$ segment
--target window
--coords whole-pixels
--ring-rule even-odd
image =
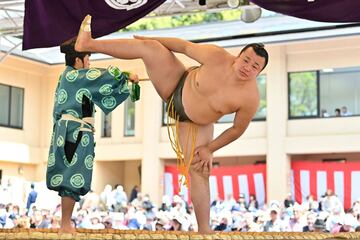
[[[111,137],[111,132],[112,116],[110,112],[107,116],[104,112],[102,112],[101,123],[101,137],[103,138],[107,138]]]
[[[257,83],[260,96],[259,108],[253,119],[254,120],[266,120],[266,75],[259,75],[257,78]],[[218,120],[219,123],[226,123],[233,122],[235,115],[235,113],[233,113],[225,115]]]
[[[319,74],[320,78],[320,94],[320,108],[322,113],[321,117],[334,116],[335,118],[335,109],[340,109],[340,115],[345,116],[360,115],[360,67],[349,67],[347,68],[327,69],[321,70]],[[324,113],[328,113],[325,116]]]
[[[359,103],[360,93],[360,67],[348,67],[346,68],[326,69],[314,71],[299,72],[293,73],[289,73],[289,119],[300,118],[329,117],[360,115],[360,107]],[[336,115],[336,111],[338,111],[338,115]]]
[[[0,126],[2,126],[23,129],[23,114],[24,94],[24,89],[22,88],[14,87],[6,85],[0,84]]]
[[[135,134],[135,103],[130,100],[130,98],[128,98],[125,102],[125,112],[124,117],[125,115],[124,124],[125,124],[124,128],[124,136],[134,136]]]
[[[316,71],[311,71],[307,72],[303,72],[289,73],[289,112],[290,118],[295,118],[314,117],[318,116],[318,79]]]

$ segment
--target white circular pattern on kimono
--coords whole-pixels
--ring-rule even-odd
[[[74,82],[77,78],[79,74],[78,70],[72,70],[68,72],[67,72],[65,77],[68,82]]]
[[[62,182],[63,180],[63,176],[61,174],[57,174],[53,176],[50,181],[50,185],[53,187],[59,186]]]
[[[93,161],[94,159],[92,155],[87,155],[85,159],[85,166],[88,170],[92,170],[93,168]]]
[[[87,147],[88,146],[90,142],[90,138],[88,134],[84,134],[82,137],[81,141],[81,145],[84,147]]]
[[[79,118],[79,114],[74,110],[73,109],[69,109],[65,111],[67,112],[65,113],[72,115],[74,117]]]
[[[101,102],[104,107],[108,109],[113,109],[116,105],[116,99],[112,96],[108,96],[101,99],[103,100]]]
[[[60,90],[59,91],[59,92],[57,96],[57,100],[58,104],[62,104],[66,102],[67,100],[67,94],[66,90],[62,89]]]
[[[58,147],[62,147],[64,144],[64,138],[61,136],[60,135],[57,139],[56,143]]]
[[[119,76],[121,72],[120,72],[119,68],[118,68],[114,66],[109,66],[108,69],[107,68],[109,74],[114,77],[118,77]]]
[[[64,164],[66,167],[70,167],[72,166],[77,162],[78,158],[77,153],[74,153],[73,157],[70,163],[69,162],[66,156],[63,156]]]
[[[119,92],[120,94],[125,93],[129,93],[129,91],[130,93],[129,88],[128,86],[125,82],[120,89]]]
[[[84,178],[82,174],[78,173],[79,174],[74,174],[70,179],[70,184],[75,188],[79,188],[83,187],[85,183]]]
[[[78,127],[75,131],[74,129],[73,135],[73,139],[76,141],[78,137],[79,132],[79,128]]]
[[[101,76],[101,71],[98,69],[89,69],[86,73],[86,78],[91,81],[94,80],[95,80],[99,77]]]
[[[56,154],[53,153],[49,154],[48,161],[48,167],[51,167],[55,165],[55,155]]]
[[[87,96],[91,101],[92,97],[91,93],[88,89],[84,88],[82,88],[80,89],[76,92],[76,100],[78,103],[82,103],[82,101],[83,95]]]
[[[147,2],[147,0],[105,0],[106,3],[111,7],[118,10],[130,10],[138,8],[146,4]]]
[[[109,95],[113,92],[112,85],[110,84],[105,84],[101,86],[99,90],[99,93],[103,95]]]

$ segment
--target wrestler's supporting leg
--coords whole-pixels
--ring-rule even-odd
[[[80,29],[75,48],[78,51],[103,53],[121,59],[142,59],[145,65],[148,75],[159,95],[166,102],[173,92],[185,70],[184,66],[175,56],[175,55],[161,44],[155,40],[123,39],[99,40],[92,39],[91,32],[87,32]],[[88,21],[85,17],[84,22]]]
[[[196,171],[190,166],[190,175],[191,179],[190,186],[190,190],[192,202],[194,206],[195,213],[198,225],[198,229],[199,233],[206,234],[212,232],[209,225],[210,223],[210,199],[209,176],[209,171],[204,171],[202,172]],[[213,123],[208,125],[198,125],[198,131],[196,143],[195,148],[199,146],[205,145],[213,140]],[[179,136],[182,149],[187,149],[191,149],[191,141],[187,143],[190,145],[185,148],[184,144],[187,142],[186,140],[188,128],[189,123],[185,122],[179,122]],[[184,152],[186,160],[190,159],[190,151]]]
[[[74,199],[70,197],[65,196],[61,198],[61,207],[62,211],[61,226],[59,233],[75,233],[75,229],[74,228],[71,224],[71,218],[74,207],[75,201]]]

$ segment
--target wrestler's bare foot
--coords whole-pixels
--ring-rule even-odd
[[[76,233],[76,229],[74,227],[70,226],[68,227],[62,227],[60,228],[58,233],[61,234],[74,234]]]
[[[201,230],[200,228],[198,231],[199,234],[214,234],[217,232],[210,230],[212,229]]]
[[[91,33],[91,16],[89,15],[87,15],[84,19],[81,25],[75,45],[75,50],[79,52],[83,52],[90,51],[90,44],[93,39],[92,40]]]

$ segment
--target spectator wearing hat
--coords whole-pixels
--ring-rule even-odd
[[[247,205],[245,197],[245,194],[241,193],[240,192],[239,197],[237,201],[237,205],[238,205],[241,212],[246,212],[247,210]]]
[[[322,219],[318,219],[320,218],[316,219],[313,225],[313,232],[326,232],[325,223],[326,222]]]
[[[279,215],[280,210],[276,207],[272,207],[270,211],[270,220],[265,223],[264,227],[264,231],[267,232],[280,232],[284,230],[283,228],[283,224],[281,220],[278,215]]]

